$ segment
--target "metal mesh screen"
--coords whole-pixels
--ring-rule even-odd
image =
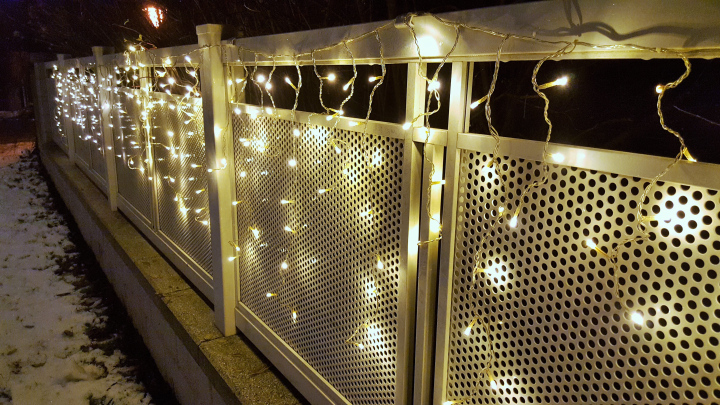
[[[400,214],[407,204],[401,196],[402,171],[403,152],[401,140],[371,135],[337,129],[333,131],[342,153],[338,155],[328,143],[330,129],[261,116],[256,118],[234,115],[233,124],[238,206],[239,256],[238,260],[240,300],[348,400],[354,404],[390,404],[394,403],[398,341],[397,321],[402,312],[398,307],[398,277],[400,270]],[[377,174],[373,182],[362,155],[368,151]],[[362,349],[346,341],[359,326],[360,330],[356,340],[362,343]],[[293,154],[292,141],[294,128],[300,132],[297,149]],[[376,253],[380,254],[385,269],[376,271]],[[297,167],[288,167],[288,160],[295,153]],[[281,204],[281,199],[294,200],[294,204]],[[257,239],[251,231],[250,227],[258,230]],[[289,225],[296,233],[283,231]],[[288,263],[288,269],[280,268],[283,261]],[[377,288],[378,297],[374,297],[373,287]],[[278,294],[268,299],[267,292]],[[321,195],[319,189],[331,189]]]
[[[159,222],[160,230],[203,269],[212,276],[212,262],[209,220],[208,215],[207,172],[205,164],[205,148],[201,100],[197,100],[193,103],[180,104],[175,102],[163,102],[155,107],[153,135],[155,139],[154,155],[157,178]],[[196,118],[190,119],[191,114]]]
[[[152,180],[150,180],[148,171],[144,169],[146,165],[147,154],[144,148],[145,143],[140,116],[140,106],[136,104],[136,99],[131,93],[122,91],[114,96],[113,116],[117,117],[114,121],[114,128],[118,193],[125,199],[148,220],[152,220]],[[137,168],[132,170],[131,166]]]
[[[462,150],[451,308],[447,397],[474,404],[503,403],[663,403],[717,403],[720,398],[720,364],[717,357],[720,332],[720,312],[717,271],[720,242],[720,202],[716,191],[691,186],[659,183],[645,207],[670,219],[649,224],[652,240],[620,249],[618,282],[621,299],[616,297],[611,264],[601,255],[581,243],[592,236],[604,250],[635,232],[637,201],[647,183],[642,179],[551,164],[549,182],[529,193],[515,229],[507,224],[525,186],[541,177],[541,163],[505,157],[500,160],[507,192],[506,200],[496,171],[483,170],[489,155]],[[505,221],[492,231],[479,257],[484,271],[473,281],[474,259],[481,239],[500,206],[505,206]],[[627,306],[645,316],[642,325],[634,323],[618,303],[618,299],[626,300]],[[491,354],[491,344],[496,356],[489,370],[497,385],[494,389],[482,371]],[[481,317],[489,329],[487,334],[479,321],[468,336],[463,332],[477,315]]]

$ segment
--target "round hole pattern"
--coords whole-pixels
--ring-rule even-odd
[[[69,93],[71,100],[73,130],[77,155],[81,160],[91,170],[106,182],[107,174],[104,155],[101,116],[101,108],[98,97],[99,87],[93,65],[88,65],[76,70],[79,74],[71,74],[70,79]]]
[[[198,221],[209,220],[207,184],[208,176],[205,159],[204,129],[202,123],[202,107],[199,99],[195,99],[192,103],[174,103],[175,109],[170,109],[166,103],[154,106],[152,115],[154,144],[153,153],[156,175],[155,184],[157,188],[158,202],[159,230],[171,240],[201,268],[212,277],[212,253],[210,235],[210,227]],[[189,210],[183,214],[180,203],[175,201],[176,197],[184,199],[182,206]],[[188,115],[183,110],[198,117],[185,125]],[[192,164],[198,165],[193,169]],[[171,147],[169,151],[165,146]]]
[[[152,217],[152,183],[148,178],[148,172],[143,173],[139,170],[130,169],[128,165],[132,157],[135,164],[146,158],[146,153],[141,153],[143,145],[147,144],[144,138],[140,116],[141,109],[136,103],[131,90],[123,89],[114,95],[112,112],[114,128],[114,145],[118,187],[118,194],[121,196],[149,221]]]
[[[564,403],[711,404],[720,401],[720,346],[720,298],[718,274],[720,239],[720,204],[716,190],[659,182],[646,201],[646,215],[654,215],[661,220],[648,223],[651,239],[619,250],[619,298],[615,294],[612,264],[582,242],[591,238],[604,250],[634,234],[638,200],[648,180],[551,164],[548,183],[530,191],[522,205],[517,228],[509,228],[509,220],[525,187],[542,176],[541,162],[504,157],[500,159],[500,173],[507,188],[503,193],[497,170],[482,170],[490,155],[462,150],[452,290],[446,397],[473,404]],[[484,246],[478,246],[501,205],[506,219],[493,229]],[[476,326],[469,336],[463,333],[475,317],[481,316],[489,328],[489,333]],[[481,373],[490,355],[491,344],[496,356],[489,369],[496,387]],[[637,325],[619,303],[619,299],[644,318]],[[476,256],[485,270],[473,280]]]
[[[64,73],[54,71],[51,77],[49,86],[51,85],[53,89],[48,93],[52,93],[55,97],[49,97],[47,101],[51,107],[50,110],[53,111],[52,136],[56,143],[60,146],[66,149],[68,143],[65,130],[64,129],[64,118],[65,110],[67,110],[68,100],[69,97],[65,89],[68,84],[68,80]]]
[[[334,138],[341,149],[340,155],[328,144],[330,129],[263,116],[252,118],[247,115],[234,115],[233,120],[237,194],[238,238],[239,299],[352,404],[393,404],[395,397],[399,303],[400,257],[401,213],[406,203],[401,195],[403,153],[401,140],[371,135],[342,130],[334,130]],[[366,319],[370,323],[353,340],[363,344],[362,348],[345,342]],[[364,151],[369,151],[376,173],[372,182],[364,158]],[[295,156],[293,156],[293,129],[301,131]],[[382,270],[376,269],[377,253],[384,265]],[[280,205],[281,199],[294,200],[295,204]],[[260,231],[258,239],[249,230],[250,226]],[[294,168],[287,164],[291,157],[298,162]],[[370,292],[370,282],[377,288],[377,296]],[[297,232],[292,234],[282,229],[287,225]],[[288,269],[281,269],[282,260],[287,260]],[[292,309],[297,313],[296,323],[292,321]],[[276,297],[265,297],[268,292],[277,293]],[[320,189],[332,189],[320,195]]]

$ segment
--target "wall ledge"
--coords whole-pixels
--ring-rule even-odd
[[[125,307],[163,376],[173,389],[180,403],[192,405],[239,404],[295,404],[307,402],[255,347],[243,335],[223,336],[215,326],[213,310],[160,253],[121,213],[111,211],[107,198],[57,146],[47,143],[40,150],[41,160],[60,195],[75,219],[82,234]]]

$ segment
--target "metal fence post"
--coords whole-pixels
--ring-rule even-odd
[[[227,98],[223,70],[222,51],[220,39],[222,26],[214,24],[207,24],[195,27],[202,49],[202,63],[200,70],[207,166],[212,171],[208,177],[208,194],[211,231],[215,321],[216,325],[225,336],[236,333],[234,310],[235,302],[235,266],[227,259],[235,255],[229,242],[234,239],[234,230],[232,204],[235,198],[233,184],[234,162],[231,149],[232,144],[228,116]]]
[[[467,130],[465,116],[467,112],[468,78],[468,62],[453,62],[451,88],[449,104],[449,118],[447,139],[446,160],[445,187],[443,195],[443,210],[442,214],[443,236],[441,247],[438,280],[438,302],[435,368],[441,372],[436,372],[433,403],[439,404],[445,400],[444,395],[447,384],[447,374],[448,360],[447,351],[449,339],[448,330],[451,306],[447,304],[452,293],[452,273],[453,273],[457,207],[459,172],[459,150],[457,146],[458,134]]]
[[[411,403],[422,405],[429,404],[430,388],[432,376],[432,347],[427,339],[434,333],[432,327],[428,328],[429,324],[427,317],[434,309],[434,303],[427,303],[427,292],[426,273],[428,262],[428,253],[438,244],[424,245],[418,248],[418,257],[417,276],[418,280],[415,331],[414,371]],[[408,63],[406,99],[406,122],[410,122],[425,111],[426,83],[421,75],[426,76],[427,64]],[[418,216],[421,218],[417,240],[428,240],[427,232],[423,232],[428,226],[425,216],[425,205],[424,200],[425,180],[428,168],[422,163],[423,169],[419,174],[421,182],[419,187],[420,201]],[[417,142],[415,149],[421,161],[424,144]],[[420,119],[415,123],[415,127],[422,127],[425,119]],[[422,129],[412,128],[414,132]]]
[[[113,86],[114,76],[104,63],[103,52],[103,47],[97,46],[92,48],[93,53],[96,61],[96,76],[99,83],[98,100],[100,105],[102,117],[101,119],[102,125],[103,155],[105,159],[107,175],[108,195],[109,203],[112,211],[117,211],[117,197],[118,193],[117,174],[115,163],[115,152],[113,134],[113,129],[110,116],[111,108],[110,96],[111,90],[106,90]],[[103,72],[107,73],[104,76]]]

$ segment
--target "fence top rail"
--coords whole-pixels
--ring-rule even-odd
[[[581,0],[570,2],[557,0],[486,8],[435,15],[401,16],[397,20],[257,37],[235,39],[224,43],[239,48],[228,54],[228,62],[239,62],[266,65],[274,63],[281,65],[294,64],[293,55],[297,55],[298,64],[311,63],[313,50],[317,64],[344,64],[353,61],[342,43],[346,43],[357,63],[376,63],[380,61],[378,38],[382,43],[386,63],[401,63],[418,60],[416,44],[407,23],[412,24],[423,58],[429,61],[440,61],[454,45],[458,26],[457,46],[448,60],[477,61],[493,61],[502,37],[509,33],[510,38],[503,50],[503,60],[537,60],[557,50],[569,42],[578,41],[576,49],[564,58],[642,58],[646,59],[678,57],[675,53],[661,50],[680,51],[689,57],[714,58],[720,56],[720,25],[716,17],[720,12],[720,2],[687,2],[680,0],[658,2],[653,0],[637,0],[630,2],[613,2],[609,0]]]
[[[673,161],[672,158],[586,147],[580,147],[559,144],[550,142],[548,149],[549,153],[560,153],[563,157],[561,165],[622,175],[649,179],[653,178]],[[703,187],[715,190],[720,190],[720,178],[716,174],[720,166],[716,164],[700,162],[690,162],[683,160],[659,180],[666,182]],[[499,155],[538,161],[544,160],[542,154],[544,142],[530,140],[507,138],[502,138],[500,144]],[[458,139],[458,145],[460,149],[490,153],[494,150],[495,141],[492,136],[482,134],[460,133]]]
[[[86,57],[78,58],[66,61],[66,66],[73,67],[81,66],[85,67],[89,65],[94,65],[96,62],[94,56],[88,56]]]

